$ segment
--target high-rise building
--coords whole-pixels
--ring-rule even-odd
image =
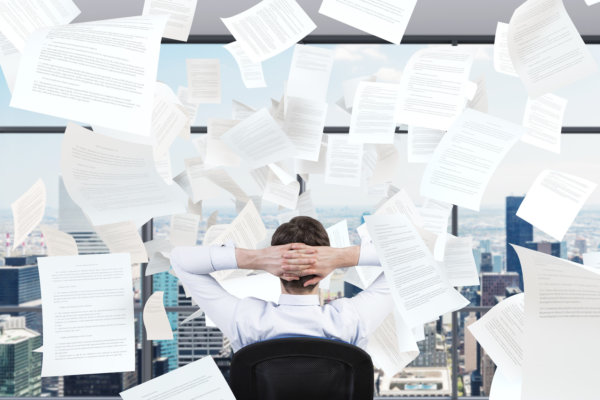
[[[26,317],[15,317],[8,315],[0,315],[0,397],[8,396],[15,397],[35,397],[41,395],[41,353],[32,351],[42,346],[41,334],[26,327]]]
[[[425,339],[421,341],[417,342],[420,352],[416,359],[411,362],[408,366],[411,367],[445,367],[447,364],[446,342],[443,333],[439,333],[436,326],[436,322],[432,322],[424,325],[424,333]]]
[[[585,238],[581,237],[577,237],[575,240],[574,245],[575,248],[579,250],[579,255],[582,255],[587,252],[587,241]]]
[[[489,252],[481,252],[481,257],[480,272],[493,272],[493,267],[492,254]]]
[[[175,370],[178,366],[178,312],[168,312],[167,315],[169,321],[174,335],[172,340],[165,340],[155,341],[158,345],[156,353],[156,358],[166,358],[168,365],[167,372]],[[166,307],[178,306],[179,286],[177,277],[167,272],[153,274],[153,291],[164,291],[163,302]]]
[[[522,202],[525,197],[509,196],[506,199],[506,268],[507,272],[516,272],[519,276],[519,287],[523,289],[522,273],[521,264],[515,251],[510,244],[523,246],[525,243],[533,240],[533,226],[529,223],[518,217],[516,213]]]
[[[491,252],[491,242],[489,239],[479,240],[479,246],[482,252],[492,253]]]
[[[64,396],[117,396],[121,392],[137,385],[137,374],[134,370],[130,372],[84,375],[64,376]]]
[[[503,271],[503,258],[501,254],[493,254],[492,258],[493,268],[493,272],[500,273]]]
[[[0,267],[0,305],[5,306],[36,306],[41,305],[41,296],[39,278],[37,263],[37,256],[5,257],[5,266]],[[42,322],[41,313],[37,312],[19,312],[10,314],[16,316],[22,316],[26,318],[26,327],[40,333],[42,332]]]
[[[478,369],[477,341],[468,329],[469,326],[477,321],[477,317],[475,313],[469,313],[464,322],[465,327],[464,332],[464,369],[465,373],[470,373]]]
[[[477,248],[473,248],[475,249],[472,249],[474,259],[476,264],[477,270],[479,272],[480,272],[481,264],[481,253],[482,255],[481,249]]]
[[[496,296],[505,296],[506,289],[510,287],[519,287],[520,279],[519,273],[513,272],[508,272],[504,273],[481,273],[481,306],[494,306],[496,303]]]
[[[537,242],[529,241],[522,246],[532,250],[537,251],[557,257],[561,258],[561,242],[551,242],[547,241]]]

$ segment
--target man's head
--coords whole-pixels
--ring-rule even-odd
[[[310,217],[304,216],[298,216],[279,226],[274,233],[271,240],[271,246],[293,243],[303,243],[310,246],[329,246],[330,242],[327,232],[320,222]],[[304,288],[304,283],[316,276],[314,275],[309,275],[300,278],[299,280],[291,281],[281,280],[283,286],[288,293],[293,294],[307,294],[312,292],[317,285],[310,285]]]

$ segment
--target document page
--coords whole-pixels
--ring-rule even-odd
[[[78,121],[148,137],[151,131],[151,120],[161,38],[167,15],[145,17],[133,17],[73,24],[39,30],[32,34],[22,55],[15,89],[10,106],[70,120]]]
[[[261,62],[253,62],[238,42],[232,42],[224,46],[225,49],[229,51],[236,61],[237,64],[240,71],[242,80],[246,88],[261,88],[267,86],[265,80]]]
[[[220,244],[225,244],[221,242],[217,243],[217,239],[225,232],[226,232],[230,224],[212,224],[207,230],[203,239],[202,243],[205,247],[207,245]]]
[[[472,324],[468,328],[475,338],[494,362],[509,378],[518,380],[521,376],[521,370],[523,358],[524,329],[525,325],[524,304],[525,295],[521,293],[507,298],[495,306],[478,320]]]
[[[186,213],[187,214],[176,214],[171,217],[169,240],[173,246],[192,246],[196,245],[199,225],[201,218],[199,215]]]
[[[473,53],[465,49],[461,51],[457,47],[451,48],[437,46],[417,51],[409,60],[403,72],[400,84],[401,93],[398,111],[397,122],[409,125],[441,130],[447,130],[464,109],[466,102],[463,88],[468,80],[473,60]]]
[[[202,158],[199,157],[185,160],[187,179],[178,176],[173,179],[184,188],[186,188],[188,183],[191,195],[192,201],[196,202],[217,197],[222,193],[222,189],[208,177],[209,167],[203,163]]]
[[[447,210],[442,209],[419,207],[418,212],[421,218],[423,224],[423,228],[439,236],[446,235],[448,232],[448,224],[449,214]]]
[[[403,214],[409,219],[414,226],[419,227],[423,227],[424,223],[423,218],[405,189],[401,189],[384,203],[376,210],[375,215]]]
[[[205,170],[205,176],[212,182],[221,188],[228,192],[238,201],[247,202],[249,198],[245,192],[227,172],[225,169],[209,169]]]
[[[142,384],[120,393],[123,400],[153,400],[160,399],[181,400],[211,399],[228,400],[236,400],[214,360],[211,356],[207,356]]]
[[[231,118],[234,120],[243,120],[247,118],[257,111],[257,110],[250,106],[241,102],[236,100],[232,100],[232,109]]]
[[[354,100],[359,84],[364,81],[367,82],[376,82],[376,75],[368,75],[366,76],[362,76],[355,78],[349,79],[342,82],[343,94],[344,92],[343,102],[337,103],[341,108],[345,110],[351,111],[354,103]]]
[[[357,89],[352,110],[349,132],[349,139],[350,143],[366,143],[393,144],[396,125],[396,115],[400,92],[400,85],[388,83],[372,82],[360,82]]]
[[[47,250],[47,256],[51,257],[54,256],[74,256],[78,255],[78,249],[76,241],[71,235],[48,226],[42,226],[40,230],[41,230]]]
[[[24,242],[27,237],[37,226],[42,220],[45,212],[47,196],[44,182],[39,178],[27,191],[11,204],[11,208],[13,217],[14,232],[13,241],[13,250]]]
[[[312,195],[310,190],[306,190],[306,191],[302,193],[299,197],[297,207],[299,211],[299,215],[305,216],[309,216],[318,220],[318,216],[314,204],[312,200]]]
[[[509,51],[508,44],[508,31],[509,25],[502,22],[498,22],[496,30],[493,51],[493,63],[495,71],[504,74],[512,76],[518,76],[517,72],[514,67]]]
[[[540,173],[530,188],[519,208],[516,215],[543,231],[560,242],[590,195],[596,190],[597,183],[569,174],[552,170],[545,170]]]
[[[467,107],[471,108],[484,113],[488,113],[488,103],[487,86],[484,74],[476,81],[477,89],[472,99],[467,103]]]
[[[219,59],[187,59],[186,64],[188,89],[189,89],[188,95],[191,102],[198,104],[204,104],[208,103],[217,104],[221,103],[221,84],[220,63]]]
[[[237,248],[255,249],[258,243],[262,241],[266,235],[266,229],[258,211],[252,201],[248,201],[247,205],[244,208],[233,221],[212,243],[225,243],[231,240]]]
[[[600,346],[590,346],[597,338],[597,329],[600,323],[600,275],[599,271],[569,261],[513,245],[522,264],[525,292],[525,326],[523,348],[523,399],[542,400],[576,399],[587,400],[598,399],[597,387],[589,382],[595,382],[600,373],[600,365],[597,361],[600,357]],[[577,368],[557,368],[557,367],[577,364]],[[549,385],[548,382],[568,382],[568,384]]]
[[[59,376],[131,371],[135,371],[135,338],[131,262],[128,254],[91,255],[55,257],[38,257],[42,305],[44,355],[42,366],[42,376]]]
[[[288,137],[294,145],[296,150],[295,158],[316,162],[319,158],[323,134],[327,113],[328,105],[326,102],[306,99],[297,97],[288,97],[286,104],[287,108],[283,128]]]
[[[583,259],[583,264],[589,267],[600,268],[600,252],[592,252],[588,253],[585,253],[582,255]]]
[[[337,185],[359,187],[361,183],[363,152],[363,144],[359,143],[355,144],[349,143],[348,135],[328,135],[325,172],[325,183]]]
[[[141,263],[147,263],[148,257],[145,248],[136,226],[132,221],[122,222],[104,225],[97,225],[93,227],[109,249],[111,253],[129,253],[132,264]]]
[[[504,400],[508,399],[515,400],[521,400],[522,382],[521,378],[515,379],[508,378],[506,374],[498,367],[494,373],[494,374],[490,389],[489,400]]]
[[[188,126],[188,118],[181,103],[173,92],[165,83],[157,82],[154,97],[154,103],[152,117],[152,127],[151,132],[154,142],[155,153],[160,156],[166,155],[176,137],[181,135],[181,132]]]
[[[448,281],[444,279],[442,272],[415,228],[406,216],[401,214],[365,216],[369,233],[375,246],[398,311],[411,327],[431,321],[448,312],[457,310],[470,303],[451,287]]]
[[[387,145],[385,144],[376,145],[377,160],[373,172],[369,181],[369,185],[375,185],[386,184],[394,180],[394,179],[398,173],[398,167],[400,159],[400,156],[398,151],[394,144]]]
[[[222,140],[245,161],[249,164],[251,168],[256,168],[288,158],[294,157],[295,149],[293,143],[269,113],[267,109],[263,108],[255,113],[232,128],[222,135]]]
[[[561,135],[563,119],[567,104],[567,100],[552,94],[546,94],[534,99],[529,98],[527,102],[523,121],[523,125],[526,129],[521,141],[555,153],[560,153],[561,145]]]
[[[163,302],[164,292],[162,291],[156,291],[150,296],[145,305],[143,311],[143,321],[147,336],[147,340],[173,340],[173,333],[171,327]]]
[[[327,101],[327,92],[332,68],[334,60],[334,50],[321,47],[297,44],[294,48],[292,59],[285,92],[285,112],[287,117],[288,101],[288,97],[296,97],[323,102]]]
[[[417,1],[417,0],[329,0],[324,0],[318,12],[322,14],[346,24],[392,43],[399,44],[401,41]]]
[[[12,45],[0,31],[0,66],[10,93],[12,94],[14,90],[14,87],[18,73],[21,56],[17,49]]]
[[[298,42],[317,27],[296,1],[292,0],[265,0],[239,14],[229,18],[222,18],[223,23],[239,43],[251,59],[256,62],[261,62],[282,52]]]
[[[441,130],[432,129],[413,126],[408,127],[407,141],[408,163],[428,163],[431,159],[435,150],[444,136],[445,131]]]
[[[197,4],[197,0],[145,0],[142,15],[156,15],[165,14],[169,17],[162,37],[185,42],[188,38],[192,25]]]
[[[155,239],[144,243],[144,244],[149,260],[145,270],[145,276],[149,276],[155,274],[155,273],[166,272],[170,269],[170,260],[168,256],[173,247],[169,240],[163,239]]]
[[[514,67],[532,98],[554,91],[586,77],[596,72],[598,68],[594,59],[569,16],[565,8],[562,0],[528,0],[515,10],[510,21],[508,29],[508,47]]]
[[[299,182],[295,180],[288,184],[284,184],[280,179],[276,177],[274,173],[270,171],[269,177],[266,183],[263,194],[262,199],[266,200],[291,210],[295,209],[297,205],[300,188]]]
[[[449,281],[452,286],[476,286],[480,285],[479,276],[473,254],[472,237],[458,237],[447,234],[445,240],[445,248],[443,260],[444,265]]]
[[[101,225],[132,220],[138,227],[154,216],[170,215],[185,212],[185,201],[183,193],[174,185],[168,186],[154,168],[153,147],[122,141],[93,133],[77,125],[69,123],[63,138],[61,153],[61,172],[66,189],[72,199],[86,214],[94,225]]]
[[[453,204],[473,210],[479,211],[482,196],[488,183],[497,167],[504,157],[523,133],[524,129],[520,126],[492,116],[468,108],[444,136],[434,153],[426,168],[422,179],[420,192],[422,196]]]

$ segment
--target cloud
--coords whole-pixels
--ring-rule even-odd
[[[381,45],[345,45],[341,44],[336,46],[334,56],[335,61],[359,61],[367,59],[372,60],[380,60],[384,61],[388,59],[387,55],[382,52]]]

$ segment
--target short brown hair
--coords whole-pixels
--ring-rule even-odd
[[[330,246],[330,241],[327,232],[321,223],[315,219],[307,216],[299,216],[293,218],[288,222],[281,225],[277,228],[272,237],[271,242],[271,246],[293,243],[302,243],[312,246]],[[315,277],[315,275],[307,275],[297,280],[291,281],[281,280],[287,291],[294,292],[308,292],[313,290],[316,285],[311,285],[304,287],[304,283]]]

